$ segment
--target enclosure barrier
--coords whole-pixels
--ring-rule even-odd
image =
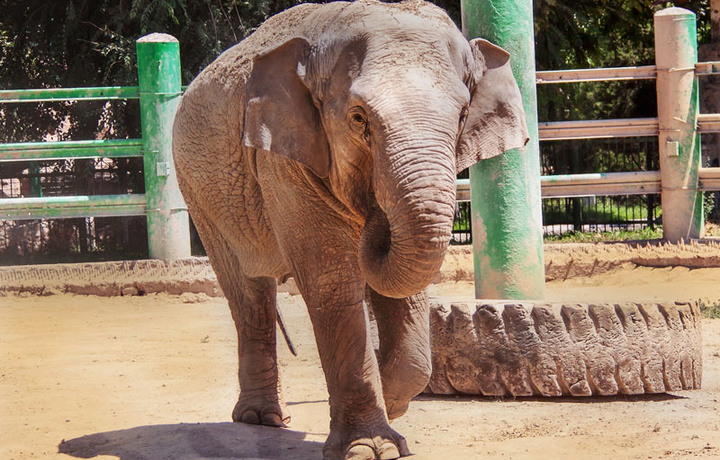
[[[661,163],[659,171],[560,175],[540,177],[541,197],[577,197],[599,195],[630,195],[659,193],[663,195],[663,232],[667,240],[700,237],[703,208],[698,207],[700,191],[720,191],[720,168],[702,168],[699,163],[699,133],[720,133],[720,114],[699,114],[697,108],[697,76],[720,74],[720,62],[697,62],[694,13],[678,8],[670,8],[656,14],[656,65],[651,66],[535,72],[535,84],[545,84],[652,79],[658,80],[658,118],[545,122],[537,124],[539,141],[555,140],[657,136],[661,141]],[[0,144],[0,161],[144,157],[146,194],[0,199],[0,219],[9,220],[89,217],[147,216],[150,258],[172,259],[189,255],[189,234],[187,228],[187,211],[178,191],[170,151],[171,122],[180,96],[178,42],[168,35],[154,34],[138,40],[139,86],[41,89],[0,91],[0,103],[140,99],[142,107],[142,139],[41,142]],[[458,180],[458,201],[471,201],[469,180]],[[683,106],[669,109],[667,97],[685,93]],[[674,51],[668,60],[664,55],[674,42],[682,42],[686,48]],[[680,133],[691,145],[685,145],[676,138]],[[680,204],[669,197],[674,194],[681,196]],[[499,0],[494,7],[508,7]],[[690,62],[674,62],[684,56]],[[466,1],[463,16],[467,22]],[[676,114],[690,116],[684,120]],[[538,297],[528,293],[524,298]]]
[[[0,199],[0,219],[9,220],[95,217],[147,216],[149,257],[169,260],[190,256],[190,244],[188,214],[177,185],[172,158],[171,145],[172,124],[181,93],[180,78],[179,44],[175,38],[162,34],[152,34],[137,40],[139,87],[106,87],[39,89],[35,90],[0,90],[0,103],[17,103],[127,99],[140,99],[143,139],[96,140],[18,143],[0,144],[0,161],[143,157],[144,161],[145,194]]]
[[[567,198],[603,195],[634,195],[657,194],[662,192],[660,171],[637,171],[635,172],[601,173],[575,174],[546,176],[541,176],[542,198]],[[720,191],[720,168],[715,167],[711,168],[698,168],[698,189],[702,191]],[[470,201],[470,180],[460,178],[457,182],[457,201]]]
[[[701,237],[703,229],[702,191],[720,191],[720,168],[701,168],[700,133],[720,132],[720,114],[699,114],[698,76],[720,73],[720,62],[697,62],[696,18],[693,12],[680,8],[669,8],[655,13],[655,36],[656,66],[537,72],[537,84],[622,80],[656,79],[658,118],[556,122],[539,123],[540,140],[590,139],[596,138],[657,136],[659,141],[660,171],[552,176],[542,178],[543,197],[575,197],[597,195],[624,195],[662,193],[663,236],[666,240],[676,242],[680,240]]]
[[[664,60],[669,48],[668,43],[680,42],[691,46],[674,55],[682,54],[685,58],[696,60],[696,40],[693,32],[695,26],[694,13],[678,8],[670,8],[656,14],[656,50],[659,55],[658,65],[650,66],[536,72],[536,84],[547,84],[654,79],[658,80],[659,117],[650,118],[543,122],[538,124],[540,141],[633,137],[657,137],[663,134],[661,155],[674,161],[684,160],[679,180],[670,176],[679,174],[673,168],[678,166],[662,160],[659,171],[558,175],[541,177],[542,198],[579,197],[601,195],[633,195],[661,193],[663,197],[663,229],[665,238],[671,241],[699,237],[697,202],[696,191],[720,191],[720,168],[700,168],[698,134],[720,132],[720,114],[697,114],[697,76],[720,74],[720,62],[695,62],[687,63]],[[692,141],[693,154],[681,155],[679,142],[669,136],[681,134]],[[470,201],[470,180],[458,180],[458,201]],[[683,203],[672,202],[668,195],[678,191],[693,191],[693,197]],[[685,93],[687,99],[678,107],[668,107],[668,97]],[[684,74],[686,82],[662,82],[663,75]],[[681,114],[689,114],[693,119],[681,120]],[[667,123],[680,123],[679,127],[667,128]],[[675,83],[682,83],[690,88],[679,88]],[[660,120],[669,119],[662,128]],[[688,217],[687,210],[697,211]],[[686,230],[673,232],[673,227]],[[675,218],[678,211],[682,214],[679,219]]]

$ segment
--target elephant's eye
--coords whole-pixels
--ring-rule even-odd
[[[365,119],[359,114],[354,114],[352,118],[353,123],[358,126],[361,125],[365,124]]]
[[[357,134],[362,136],[366,134],[368,122],[364,110],[360,107],[355,107],[349,111],[349,124],[352,131]]]

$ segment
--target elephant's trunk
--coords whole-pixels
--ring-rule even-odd
[[[363,232],[360,250],[360,264],[369,285],[377,292],[388,297],[401,298],[416,294],[430,284],[440,269],[451,236],[455,206],[455,173],[454,148],[450,137],[446,135],[428,147],[428,140],[387,141],[396,148],[385,149],[384,154],[375,156],[374,180],[375,200],[369,212]]]

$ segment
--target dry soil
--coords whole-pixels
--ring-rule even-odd
[[[299,354],[294,358],[283,345],[279,349],[286,401],[293,420],[288,430],[228,423],[237,395],[235,333],[224,299],[199,294],[104,297],[64,294],[41,297],[25,293],[0,296],[0,460],[89,458],[134,460],[191,459],[319,459],[329,423],[326,389],[302,298],[283,292],[278,300]],[[619,459],[720,458],[720,319],[703,321],[704,351],[703,390],[641,397],[534,399],[499,400],[491,398],[419,396],[408,413],[392,425],[406,437],[416,460],[493,458],[512,459]],[[668,300],[720,299],[720,268],[653,268],[625,265],[592,277],[547,282],[547,298],[559,301]],[[433,295],[443,299],[472,297],[472,283],[445,281],[432,287]]]

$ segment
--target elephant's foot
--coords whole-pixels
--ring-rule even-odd
[[[391,422],[405,414],[409,408],[409,404],[412,398],[413,397],[401,399],[386,399],[386,405],[388,418]]]
[[[276,401],[268,400],[264,398],[244,398],[242,394],[236,404],[232,414],[233,421],[242,423],[278,427],[286,427],[290,420],[290,416],[284,414],[281,405]]]
[[[412,360],[406,355],[393,355],[393,359],[384,361],[395,365],[385,364],[381,365],[381,371],[384,371],[382,383],[387,415],[390,421],[397,419],[407,412],[411,400],[426,388],[430,378],[431,372],[431,366],[423,360],[416,359]]]
[[[323,460],[389,460],[411,455],[405,439],[386,424],[380,428],[366,427],[354,428],[348,427],[332,429],[323,449]]]

